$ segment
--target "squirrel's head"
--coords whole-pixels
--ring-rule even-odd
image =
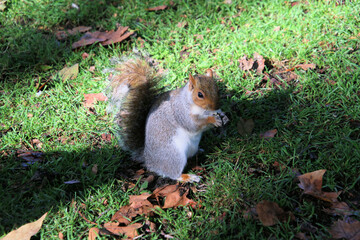
[[[218,88],[215,80],[213,77],[213,73],[211,69],[208,69],[205,75],[197,75],[193,76],[189,73],[189,89],[191,92],[192,98],[194,103],[198,106],[204,109],[209,110],[217,110],[218,108]]]

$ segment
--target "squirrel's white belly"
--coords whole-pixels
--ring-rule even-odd
[[[174,144],[181,154],[184,153],[187,158],[194,156],[198,150],[198,146],[202,135],[202,132],[194,133],[192,133],[188,131],[183,128],[177,128],[174,136],[172,140]]]

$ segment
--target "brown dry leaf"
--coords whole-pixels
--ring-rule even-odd
[[[353,240],[359,240],[360,238],[360,223],[359,221],[355,221],[351,223],[348,223],[344,221],[338,220],[338,221],[334,223],[329,231],[333,238],[338,239],[343,238]]]
[[[81,55],[83,60],[84,59],[85,59],[89,57],[89,54],[85,52]]]
[[[177,190],[166,195],[165,202],[164,201],[164,206],[162,208],[164,209],[173,207],[178,206],[178,205],[181,200],[180,192],[178,188]]]
[[[58,73],[63,82],[68,79],[75,79],[77,76],[79,72],[79,64],[76,64],[70,67],[65,67],[61,70]]]
[[[130,207],[135,208],[139,208],[143,206],[154,206],[147,200],[151,195],[152,194],[148,193],[145,192],[140,195],[130,195],[129,197],[129,201]]]
[[[89,94],[84,94],[85,101],[84,103],[84,107],[93,107],[97,100],[98,101],[107,101],[108,98],[102,93],[91,93]]]
[[[80,26],[79,27],[75,27],[75,28],[62,31],[57,31],[55,34],[57,39],[59,40],[63,40],[67,38],[68,36],[72,35],[76,35],[78,33],[86,32],[90,30],[91,28],[92,27]]]
[[[64,239],[64,236],[62,232],[59,232],[58,235],[59,239],[62,240]]]
[[[300,68],[304,70],[305,71],[309,69],[315,69],[316,67],[316,65],[314,64],[300,64],[294,67],[296,68]]]
[[[251,69],[252,69],[254,62],[254,60],[252,59],[248,59],[246,55],[244,57],[238,60],[239,62],[239,68],[243,71],[247,71]]]
[[[269,130],[264,133],[260,134],[260,137],[265,139],[272,138],[277,134],[277,129],[271,129],[273,130]]]
[[[171,193],[167,195],[166,196],[164,204],[163,209],[180,206],[184,206],[189,205],[194,208],[195,207],[197,203],[194,201],[186,197],[189,191],[188,189],[181,197],[180,194],[180,189],[175,190],[177,191]]]
[[[325,169],[321,169],[323,170],[318,170],[313,172],[307,173],[297,177],[300,181],[301,182],[297,185],[304,190],[304,193],[315,197],[322,200],[330,202],[337,202],[337,198],[341,192],[335,193],[337,192],[322,192],[321,187],[322,189],[322,180],[323,176],[326,171]]]
[[[157,198],[158,196],[163,197],[178,190],[179,186],[180,185],[176,184],[174,185],[168,185],[161,187],[158,188],[153,191],[152,197],[153,197]]]
[[[47,214],[46,212],[43,216],[36,221],[26,224],[17,229],[12,231],[0,240],[12,240],[16,239],[23,240],[30,240],[31,237],[37,233],[41,228],[44,220]]]
[[[265,59],[261,55],[256,52],[254,54],[254,62],[255,60],[253,67],[254,68],[255,68],[257,73],[260,74],[263,72],[265,65]]]
[[[281,26],[280,28],[280,26],[275,26],[277,27],[274,27],[273,31],[280,31]]]
[[[83,46],[90,45],[97,42],[102,42],[107,40],[109,35],[114,32],[113,31],[107,32],[94,31],[96,32],[88,32],[83,35],[80,39],[79,41],[73,43],[72,45],[72,49],[75,49]]]
[[[91,228],[89,230],[88,240],[94,240],[98,237],[96,236],[100,236],[100,229],[99,229],[95,227]]]
[[[121,235],[123,234],[130,238],[135,238],[137,235],[138,237],[137,229],[143,226],[139,223],[135,223],[124,227],[113,224],[105,223],[104,226],[105,229],[111,233],[117,235]]]
[[[260,220],[264,226],[272,226],[278,223],[279,222],[285,222],[289,220],[295,220],[295,216],[290,212],[286,212],[281,208],[279,207],[277,203],[265,200],[262,201],[256,205],[256,211],[258,215]]]
[[[119,211],[118,211],[112,216],[111,221],[117,221],[117,222],[122,224],[127,225],[131,222],[130,221],[131,218],[136,216],[137,214],[137,212],[135,211],[130,211],[130,206],[124,206],[122,207],[121,207]]]
[[[107,40],[101,43],[104,46],[116,43],[121,42],[132,35],[133,33],[134,35],[134,31],[132,31],[125,33],[128,29],[130,27],[124,27],[120,26],[117,31],[114,32],[109,34]]]
[[[309,69],[315,69],[316,67],[316,65],[314,64],[298,64],[300,65],[296,65],[295,67],[285,70],[285,72],[292,71],[293,71],[298,68],[300,68],[304,70],[305,71],[307,71]]]
[[[343,202],[334,202],[329,209],[324,209],[324,213],[325,212],[329,214],[343,216],[348,216],[353,214],[354,212],[354,210],[349,207],[347,203]]]
[[[246,119],[240,118],[239,122],[237,123],[237,127],[238,133],[242,136],[250,135],[252,132],[254,128],[254,123],[253,119]]]
[[[90,66],[89,69],[90,72],[94,72],[95,70],[95,66]]]
[[[160,5],[162,6],[158,6],[145,9],[148,11],[159,11],[164,10],[169,6],[165,5]]]

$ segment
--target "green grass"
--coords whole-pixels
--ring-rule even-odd
[[[193,193],[194,200],[202,202],[203,208],[194,210],[187,207],[160,211],[151,220],[156,223],[156,231],[143,237],[149,239],[164,238],[161,233],[172,235],[177,239],[291,239],[301,230],[301,226],[308,222],[319,229],[307,235],[314,239],[329,238],[327,230],[337,218],[322,213],[323,203],[303,196],[297,184],[294,170],[304,173],[327,168],[323,185],[324,191],[344,191],[340,197],[344,202],[360,198],[360,128],[356,121],[360,121],[359,18],[360,4],[356,1],[344,1],[343,5],[332,1],[304,1],[292,7],[284,1],[232,1],[231,5],[218,1],[175,1],[174,7],[158,12],[148,12],[146,8],[164,4],[164,1],[75,1],[80,10],[70,7],[74,1],[63,0],[19,1],[13,0],[6,3],[7,8],[0,15],[0,173],[0,236],[21,225],[39,218],[45,211],[50,211],[38,236],[42,239],[55,239],[61,231],[67,239],[87,238],[87,230],[93,226],[74,213],[73,200],[79,207],[83,202],[87,208],[81,210],[87,218],[99,224],[107,222],[120,207],[127,204],[129,195],[138,194],[143,190],[140,183],[133,188],[126,187],[129,181],[121,175],[129,167],[129,157],[120,150],[115,139],[106,142],[100,134],[113,132],[111,116],[106,115],[106,103],[100,102],[95,107],[96,115],[83,108],[84,93],[101,93],[106,86],[107,73],[103,73],[104,69],[111,67],[110,58],[130,54],[133,47],[140,47],[136,40],[139,36],[145,40],[143,51],[159,62],[160,67],[168,70],[162,82],[168,89],[182,86],[188,73],[202,73],[211,67],[221,79],[222,108],[232,120],[223,133],[214,130],[206,133],[200,145],[206,151],[196,159],[207,171],[198,187],[206,190]],[[56,40],[54,33],[61,28],[70,28],[81,25],[90,26],[95,30],[110,30],[116,28],[117,23],[135,30],[137,35],[128,41],[105,48],[97,44],[75,51],[71,51],[71,44],[80,37],[74,36],[63,42]],[[265,90],[260,86],[263,77],[253,72],[246,75],[239,69],[238,62],[245,54],[251,58],[256,51],[268,61],[266,72],[272,71],[282,62],[284,70],[301,63],[314,63],[318,67],[314,70],[294,70],[299,77],[277,89]],[[257,219],[244,219],[243,212],[264,199],[277,202],[283,209],[294,212],[297,221],[265,228]],[[18,155],[20,150],[42,151],[44,155],[41,160],[25,168],[20,164],[24,162]],[[254,133],[246,137],[238,135],[236,125],[240,117],[255,119]],[[63,81],[55,74],[65,66],[70,66],[79,62],[79,74],[76,79]],[[259,138],[260,133],[277,128],[278,134],[269,141]],[[53,75],[41,96],[36,97],[38,82],[43,83]],[[286,166],[281,172],[272,165],[276,161]],[[42,143],[41,150],[30,143],[36,138]],[[68,185],[63,182],[77,179],[80,184]],[[182,47],[187,47],[188,57],[181,56]],[[90,57],[84,60],[80,57],[83,52],[90,53]],[[99,169],[96,175],[91,170],[96,163]],[[178,23],[185,21],[187,26],[178,28]],[[248,95],[245,90],[262,92]],[[95,73],[88,71],[90,66],[95,66]],[[359,204],[353,204],[353,208],[359,211]],[[103,204],[105,198],[109,204]]]

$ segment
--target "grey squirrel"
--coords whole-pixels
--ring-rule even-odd
[[[182,174],[184,168],[187,163],[187,159],[193,156],[197,153],[200,140],[203,132],[213,126],[218,127],[228,123],[228,118],[218,107],[218,88],[214,79],[212,70],[208,69],[205,75],[189,75],[189,80],[184,87],[162,93],[158,86],[158,80],[153,69],[145,61],[138,59],[131,59],[122,63],[118,69],[121,73],[113,77],[110,84],[111,93],[109,97],[111,106],[119,110],[115,119],[120,128],[119,133],[121,137],[120,144],[122,148],[131,152],[134,160],[144,162],[147,169],[161,176],[180,181],[191,182],[200,182],[200,177],[193,174]]]

